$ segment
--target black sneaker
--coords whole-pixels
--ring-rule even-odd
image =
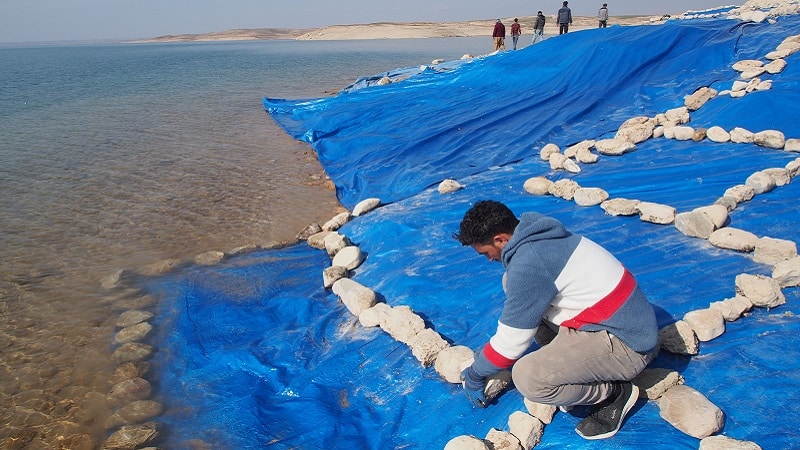
[[[626,415],[635,404],[638,398],[639,391],[638,387],[629,382],[625,382],[618,385],[620,389],[619,394],[610,403],[606,402],[602,407],[581,421],[577,426],[575,430],[583,439],[592,440],[605,439],[614,436],[620,428]]]

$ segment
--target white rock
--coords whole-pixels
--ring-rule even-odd
[[[772,278],[776,280],[781,287],[793,287],[800,286],[800,257],[796,257],[781,261],[775,264],[772,271]]]
[[[689,212],[680,213],[675,216],[675,225],[677,229],[687,236],[703,238],[708,239],[713,232],[724,224],[728,217],[727,208],[721,205],[710,205],[712,206],[701,207]]]
[[[765,71],[771,74],[776,74],[782,72],[786,66],[786,61],[783,59],[776,59],[764,66]]]
[[[474,359],[474,354],[473,350],[465,346],[458,345],[456,346],[450,346],[441,350],[437,356],[434,366],[435,371],[444,379],[448,382],[456,384],[461,383],[460,376],[463,367],[470,365]]]
[[[674,139],[681,141],[689,140],[693,139],[695,131],[692,127],[686,126],[677,126],[672,128],[672,132],[674,136]]]
[[[729,93],[730,97],[735,98],[740,98],[745,96],[747,92],[746,90],[740,90],[736,91],[732,90]]]
[[[355,218],[356,217],[360,216],[378,207],[381,203],[380,199],[376,198],[367,198],[358,203],[353,209],[352,214]]]
[[[344,278],[349,276],[349,271],[345,267],[337,266],[331,266],[323,270],[323,287],[326,289],[331,288],[334,283],[340,279]]]
[[[585,164],[592,164],[597,162],[599,158],[597,154],[592,153],[590,149],[581,149],[576,153],[575,157],[578,162]],[[594,141],[592,141],[592,145],[594,145]]]
[[[571,146],[564,150],[564,155],[568,157],[573,158],[577,156],[580,152],[589,150],[595,145],[595,140],[585,140]]]
[[[794,160],[789,162],[785,167],[790,176],[793,177],[797,176],[800,171],[800,158]]]
[[[375,305],[377,297],[374,291],[349,278],[343,278],[336,281],[332,287],[333,292],[341,299],[344,304],[353,315],[358,316],[362,311]]]
[[[407,343],[411,349],[413,354],[424,367],[429,367],[436,361],[438,354],[450,345],[441,337],[439,333],[429,328],[425,328],[411,338]]]
[[[567,158],[563,163],[563,169],[571,173],[580,173],[581,171],[580,167],[578,165],[574,160]]]
[[[759,76],[766,72],[766,69],[763,67],[757,67],[759,68],[754,68],[743,72],[739,75],[743,79],[751,79]]]
[[[768,148],[777,149],[783,149],[785,142],[785,137],[782,132],[775,130],[766,130],[754,134],[753,138],[753,142],[757,145]]]
[[[667,205],[660,204],[649,202],[641,202],[637,205],[637,209],[639,212],[640,220],[658,224],[672,224],[675,219],[676,212],[675,208]]]
[[[762,275],[740,274],[736,276],[735,283],[736,293],[747,298],[755,307],[764,307],[769,308],[785,304],[785,298],[777,281],[771,278]]]
[[[142,341],[150,332],[153,328],[151,324],[147,322],[140,322],[140,323],[123,328],[115,335],[114,344],[124,344],[130,342]]]
[[[540,151],[540,156],[542,160],[549,161],[551,155],[556,153],[560,153],[560,149],[557,145],[552,143],[547,143]]]
[[[510,432],[520,441],[521,445],[524,450],[530,450],[540,443],[544,430],[544,425],[540,420],[522,411],[516,411],[509,416],[508,423]]]
[[[550,194],[550,190],[554,183],[550,180],[542,176],[532,177],[525,181],[523,188],[527,193],[534,195],[541,196]]]
[[[522,448],[518,439],[509,432],[499,430],[492,428],[487,434],[485,441],[490,442],[492,450],[519,450]]]
[[[764,237],[757,241],[753,256],[755,261],[766,264],[774,265],[781,261],[792,259],[798,255],[797,248],[795,242],[788,240]]]
[[[336,232],[328,231],[321,231],[323,232],[316,233],[309,236],[306,240],[308,245],[314,248],[325,250],[326,249],[325,242],[325,238],[330,234]]]
[[[548,405],[531,401],[523,397],[523,402],[529,414],[538,419],[544,424],[550,424],[557,410],[557,407],[553,405]]]
[[[756,194],[760,194],[765,193],[771,191],[776,187],[774,179],[767,174],[762,171],[754,173],[747,178],[745,184],[753,188]]]
[[[425,324],[423,319],[412,311],[411,308],[405,305],[401,305],[382,312],[380,325],[382,329],[399,342],[408,343],[413,337],[425,328]]]
[[[784,149],[785,151],[796,152],[800,152],[800,139],[794,138],[789,138],[791,139],[787,139],[784,145]]]
[[[600,188],[579,188],[574,193],[574,201],[579,206],[590,206],[599,205],[609,197],[609,194],[604,190]]]
[[[344,248],[351,245],[350,239],[336,231],[332,231],[324,235],[323,242],[324,249],[325,249],[329,256],[333,257],[340,251]]]
[[[567,157],[560,153],[551,153],[549,159],[549,165],[552,170],[558,170],[564,168],[564,163],[567,159]]]
[[[791,174],[787,169],[783,168],[769,168],[762,171],[773,179],[777,187],[784,186],[790,183],[791,179]]]
[[[679,320],[674,323],[664,326],[659,331],[659,340],[661,348],[671,353],[685,355],[696,355],[699,351],[699,341],[692,328],[685,321]]]
[[[725,321],[731,322],[737,320],[745,313],[750,310],[753,306],[749,299],[743,296],[737,295],[734,297],[720,301],[711,303],[710,308],[719,311]]]
[[[595,142],[595,148],[600,154],[614,156],[618,156],[632,151],[636,148],[635,144],[625,140],[619,139],[603,139]]]
[[[751,70],[755,68],[761,67],[765,64],[759,60],[741,60],[733,64],[732,68],[737,71],[742,72]]]
[[[753,143],[753,133],[748,130],[739,127],[735,127],[730,133],[731,137],[731,142],[738,143]]]
[[[352,270],[356,268],[364,261],[365,257],[363,253],[358,246],[349,245],[343,248],[332,258],[332,266],[340,266],[345,268],[348,270]]]
[[[704,105],[707,101],[715,97],[718,92],[714,89],[706,86],[700,88],[690,95],[685,98],[685,105],[689,111],[694,111],[698,109]]]
[[[745,90],[749,84],[748,82],[744,81],[737,80],[732,83],[731,91],[733,92],[737,92]]]
[[[335,231],[348,222],[351,216],[349,212],[345,211],[336,215],[326,223],[321,226],[324,231]]]
[[[635,144],[643,142],[649,139],[653,136],[653,131],[655,127],[655,120],[651,120],[647,118],[643,118],[647,121],[642,123],[623,125],[617,132],[614,138]]]
[[[457,181],[452,179],[445,179],[439,184],[438,189],[439,194],[446,194],[454,192],[463,189],[464,186]]]
[[[690,116],[688,108],[684,106],[668,110],[665,114],[666,116],[666,120],[678,124],[685,124],[689,122]]]
[[[657,126],[656,128],[655,126],[653,133],[653,137],[656,138],[664,137],[664,126]]]
[[[744,11],[739,14],[739,19],[744,22],[753,22],[758,23],[762,22],[766,20],[768,16],[766,12],[759,10],[754,10],[750,11]]]
[[[199,265],[207,266],[216,264],[220,262],[225,256],[224,252],[218,251],[209,251],[204,253],[196,255],[194,259],[194,262]]]
[[[684,383],[684,378],[678,372],[664,368],[646,368],[631,381],[640,389],[640,398],[646,398],[650,400],[655,400],[659,398],[671,387]]]
[[[758,91],[763,91],[770,90],[772,87],[772,80],[764,80],[759,83],[758,84],[755,88]]]
[[[601,203],[600,206],[608,215],[615,216],[631,216],[639,213],[638,206],[641,201],[622,198],[615,198],[613,199],[607,200]]]
[[[755,443],[748,441],[742,441],[721,435],[716,435],[703,438],[700,442],[698,449],[701,450],[762,450],[762,447]]]
[[[724,143],[730,141],[731,137],[729,133],[720,126],[713,126],[708,129],[706,134],[708,139],[714,142],[720,143]]]
[[[667,390],[657,402],[662,418],[679,430],[695,438],[702,439],[720,431],[724,424],[724,413],[715,405],[699,392],[687,385],[677,385]]]
[[[725,321],[720,311],[712,308],[691,311],[685,314],[683,319],[693,330],[699,341],[704,342],[709,341],[723,334],[725,330]]]
[[[391,306],[382,302],[377,302],[371,307],[365,309],[358,315],[359,323],[363,326],[369,328],[380,326],[383,315],[384,314],[391,310]]]
[[[724,192],[724,196],[733,198],[739,203],[745,202],[751,200],[756,194],[755,190],[752,186],[742,185],[738,185],[728,189]]]
[[[714,205],[720,205],[726,208],[728,212],[735,210],[738,205],[737,201],[731,197],[727,197],[723,196],[715,200]]]
[[[723,227],[727,223],[728,219],[728,209],[722,205],[708,205],[710,206],[699,207],[694,210],[706,214],[712,221],[716,229]]]
[[[445,446],[443,450],[490,450],[490,448],[483,440],[474,436],[462,435],[451,439]]]
[[[748,253],[753,251],[759,239],[756,235],[750,232],[736,228],[730,227],[725,227],[712,232],[708,239],[711,244],[717,247],[727,249]]]
[[[496,374],[486,378],[486,385],[484,389],[484,395],[488,402],[500,395],[506,388],[512,384],[511,372],[507,370],[503,370]]]
[[[569,179],[562,179],[553,183],[550,190],[550,194],[564,199],[570,201],[574,198],[574,194],[580,187],[576,181]]]

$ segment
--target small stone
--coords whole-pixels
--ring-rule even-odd
[[[122,329],[115,335],[114,342],[116,344],[122,344],[130,342],[141,341],[149,334],[153,327],[147,322],[142,322]]]
[[[325,249],[329,256],[334,257],[343,249],[351,245],[350,239],[336,231],[331,231],[324,235],[323,244],[323,248]]]
[[[429,328],[425,328],[411,338],[406,344],[411,348],[413,354],[424,367],[429,367],[436,361],[438,354],[450,345],[443,339],[439,333]]]
[[[509,432],[502,431],[492,428],[487,434],[485,441],[489,442],[493,450],[521,450],[522,448],[520,442],[514,435]]]
[[[425,324],[423,319],[412,311],[411,308],[405,305],[400,305],[385,311],[381,314],[381,328],[396,340],[400,342],[407,343],[417,334],[425,328]]]
[[[540,156],[542,160],[549,161],[552,154],[560,153],[560,149],[557,145],[552,143],[547,143],[540,151]]]
[[[776,187],[784,186],[790,183],[791,179],[791,174],[787,169],[783,168],[768,168],[761,171],[771,177],[775,183]]]
[[[735,279],[735,283],[736,293],[745,297],[756,307],[764,307],[769,308],[785,304],[785,298],[777,281],[764,275],[738,274]]]
[[[693,329],[699,341],[704,342],[710,341],[724,333],[725,329],[725,321],[720,310],[710,308],[687,312],[682,319]]]
[[[687,385],[677,385],[667,390],[657,402],[660,410],[660,416],[676,428],[684,433],[696,438],[702,439],[720,431],[724,424],[724,413],[715,405],[699,392]]]
[[[724,320],[731,322],[737,320],[746,312],[750,310],[753,306],[749,299],[743,296],[737,295],[736,296],[725,300],[711,303],[710,308],[715,309],[720,312]]]
[[[639,212],[640,220],[658,224],[670,224],[674,223],[676,212],[675,208],[671,207],[671,206],[648,202],[641,202],[636,206]]]
[[[600,188],[579,188],[574,193],[574,201],[579,206],[593,206],[598,205],[608,199],[609,195],[606,191]]]
[[[346,267],[338,266],[331,266],[323,270],[323,287],[327,289],[332,287],[334,283],[340,279],[345,278],[349,276],[350,272]]]
[[[766,237],[757,240],[753,256],[755,261],[767,264],[774,265],[781,261],[788,260],[798,256],[797,247],[793,241]]]
[[[122,328],[128,327],[143,322],[147,321],[154,317],[154,313],[148,311],[136,310],[128,310],[119,315],[115,324],[116,326]]]
[[[325,231],[336,231],[349,221],[352,215],[346,211],[338,214],[322,225],[322,229]]]
[[[116,367],[111,377],[111,382],[118,382],[133,378],[142,377],[148,372],[151,366],[149,362],[143,361],[128,361],[120,364]]]
[[[364,309],[358,316],[360,324],[365,327],[375,327],[380,326],[384,314],[391,310],[391,306],[383,302],[379,302],[371,307]]]
[[[636,145],[633,143],[623,139],[603,139],[595,142],[595,148],[600,154],[612,156],[618,156],[635,150]]]
[[[776,59],[769,63],[764,66],[765,71],[770,74],[775,74],[779,73],[783,71],[787,64],[784,59]]]
[[[631,381],[640,389],[639,397],[651,400],[655,400],[659,398],[671,387],[684,383],[684,378],[676,371],[664,368],[646,368]]]
[[[762,447],[755,443],[748,441],[742,441],[721,435],[715,435],[713,436],[709,436],[701,440],[698,449],[701,450],[762,450]]]
[[[509,417],[508,422],[509,432],[519,440],[521,445],[524,450],[530,450],[540,443],[544,430],[544,425],[540,420],[522,411],[515,411]]]
[[[349,278],[343,278],[336,281],[332,287],[333,292],[338,296],[347,308],[353,315],[358,316],[362,311],[375,305],[377,297],[374,291]]]
[[[451,179],[446,179],[439,184],[438,189],[439,194],[446,194],[455,192],[464,188],[458,181]]]
[[[109,395],[109,401],[113,404],[120,404],[134,400],[143,400],[150,397],[152,390],[151,384],[146,380],[142,378],[132,378],[120,382],[112,386]]]
[[[550,190],[553,184],[552,181],[542,176],[532,177],[525,181],[523,188],[527,193],[534,195],[541,196],[550,194]]]
[[[753,188],[756,194],[761,194],[772,191],[776,187],[774,179],[770,176],[762,171],[758,171],[749,176],[746,180],[744,184]]]
[[[800,152],[800,139],[794,138],[790,138],[792,139],[787,139],[784,145],[784,149],[785,151],[794,152]]]
[[[182,261],[179,259],[165,259],[145,266],[137,270],[140,275],[151,277],[160,276],[170,272],[182,265]]]
[[[102,450],[132,450],[140,448],[144,445],[153,441],[158,437],[159,433],[155,422],[147,422],[142,424],[122,426],[119,430],[115,431],[103,444]]]
[[[358,246],[349,245],[340,250],[334,257],[331,266],[340,266],[345,268],[348,270],[354,270],[365,260],[365,256]]]
[[[721,143],[725,143],[730,141],[731,137],[730,133],[729,133],[721,127],[717,126],[712,126],[707,130],[706,135],[709,140],[714,142]]]
[[[800,286],[800,257],[797,256],[790,259],[780,261],[774,265],[772,272],[772,278],[776,280],[781,287],[793,287]]]
[[[352,212],[352,216],[357,217],[361,216],[374,209],[378,207],[381,203],[380,199],[376,198],[368,198],[361,201],[354,207]]]
[[[570,201],[574,198],[574,194],[580,187],[576,181],[569,179],[562,179],[553,183],[549,192],[553,195],[564,199]]]
[[[151,346],[137,342],[130,342],[124,344],[114,351],[112,358],[116,364],[120,364],[125,362],[141,360],[145,359],[152,355],[155,349]]]
[[[600,205],[603,210],[609,215],[614,216],[631,216],[639,213],[638,206],[640,202],[639,200],[634,200],[622,198],[615,198],[602,202]]]
[[[471,435],[462,435],[451,439],[445,446],[443,450],[490,450],[490,448],[483,440]]]
[[[755,234],[739,229],[730,227],[726,227],[714,231],[708,238],[710,243],[717,247],[743,252],[753,252],[759,239]]]
[[[661,348],[671,353],[686,355],[696,355],[699,351],[699,342],[693,330],[686,322],[679,320],[672,324],[665,326],[659,330],[659,339]]]
[[[694,93],[686,97],[684,102],[686,107],[689,111],[694,111],[698,109],[704,105],[707,101],[715,97],[718,92],[714,89],[704,86],[695,91]]]
[[[463,367],[470,365],[474,358],[474,354],[473,350],[465,346],[450,346],[441,350],[437,356],[434,365],[435,370],[446,382],[457,384],[461,382],[460,375]]]
[[[757,145],[768,148],[775,149],[783,149],[785,142],[785,137],[782,132],[775,130],[767,130],[753,134],[753,142]]]
[[[209,251],[195,256],[194,260],[195,264],[203,266],[208,266],[216,264],[220,262],[225,256],[224,252],[218,251]]]
[[[523,397],[523,402],[529,414],[538,419],[544,424],[550,424],[557,410],[556,405],[548,405],[528,400]]]
[[[738,127],[737,127],[730,131],[731,142],[736,143],[753,143],[754,134],[748,130]]]
[[[311,236],[322,231],[321,226],[317,223],[311,223],[298,233],[296,237],[299,240],[307,240]],[[234,253],[236,252],[231,252]]]
[[[684,106],[668,110],[665,114],[667,121],[676,123],[677,124],[687,124],[690,120],[690,115],[687,107]]]
[[[751,200],[756,194],[755,190],[752,186],[744,185],[738,185],[728,189],[724,192],[724,196],[733,198],[739,203],[745,202]]]
[[[324,250],[325,248],[326,250],[325,241],[328,235],[336,232],[332,231],[322,231],[309,236],[306,240],[307,244],[313,248]]]

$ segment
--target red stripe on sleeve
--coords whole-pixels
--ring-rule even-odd
[[[610,293],[593,305],[580,313],[572,319],[564,322],[560,325],[575,329],[579,329],[586,324],[598,324],[603,322],[612,316],[629,297],[636,287],[636,282],[632,274],[625,268],[622,278],[618,284]]]
[[[495,350],[493,348],[490,343],[487,343],[483,349],[484,354],[488,361],[498,368],[504,369],[508,368],[512,366],[516,360],[514,359],[510,359],[502,355]]]

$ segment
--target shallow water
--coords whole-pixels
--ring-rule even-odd
[[[436,58],[457,59],[464,53],[478,54],[490,47],[489,39],[462,38],[422,40],[317,42],[269,41],[234,43],[68,46],[0,48],[0,246],[0,400],[0,448],[95,448],[106,438],[107,395],[114,366],[111,355],[119,293],[102,288],[100,281],[122,269],[134,269],[167,258],[189,259],[208,250],[228,251],[243,245],[291,241],[306,224],[328,220],[340,207],[311,148],[288,137],[262,109],[261,97],[298,98],[327,96],[364,75],[427,63]]]

